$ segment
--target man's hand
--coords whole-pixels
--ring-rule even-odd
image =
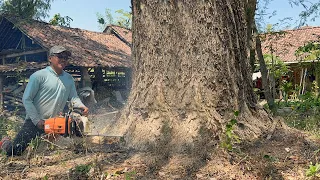
[[[88,116],[89,109],[86,107],[81,107],[83,110],[83,114],[81,115],[85,116]]]
[[[44,122],[44,120],[40,120],[37,124],[36,126],[40,129],[44,129],[45,120]]]

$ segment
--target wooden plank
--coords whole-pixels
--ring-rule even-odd
[[[15,97],[7,95],[4,95],[5,100],[6,99],[13,100],[14,102],[18,102],[22,103],[22,97]]]
[[[35,49],[37,50],[32,50],[23,52],[15,53],[2,56],[1,55],[2,60],[4,58],[10,58],[17,57],[30,54],[34,54],[43,52],[47,52],[46,51],[45,49]]]

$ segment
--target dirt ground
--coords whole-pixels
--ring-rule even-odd
[[[320,145],[320,141],[305,133],[291,128],[277,127],[271,137],[267,138],[267,135],[252,142],[243,142],[234,147],[234,151],[227,151],[218,146],[211,148],[207,156],[199,156],[199,158],[192,158],[187,154],[170,155],[165,158],[155,153],[148,153],[138,152],[125,148],[121,146],[121,139],[92,137],[85,140],[74,141],[72,146],[62,149],[50,143],[42,142],[36,150],[29,150],[23,156],[17,157],[8,157],[2,156],[0,166],[0,179],[200,179],[222,180],[227,179],[290,179],[309,179],[306,176],[306,171],[309,167],[310,162],[317,163],[319,156],[318,152]]]

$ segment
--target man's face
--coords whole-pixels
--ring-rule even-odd
[[[68,60],[70,56],[66,53],[62,52],[63,53],[55,54],[55,55],[50,57],[50,61],[52,66],[56,69],[59,70],[63,70],[68,64]]]

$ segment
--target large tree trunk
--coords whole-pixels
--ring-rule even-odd
[[[226,0],[222,2],[217,0],[196,1],[192,0],[176,1],[132,0],[133,14],[133,52],[134,66],[132,90],[127,104],[119,120],[118,129],[125,132],[126,142],[131,146],[142,149],[157,145],[165,150],[164,146],[171,151],[185,151],[189,147],[194,147],[195,143],[210,144],[209,140],[218,140],[227,122],[232,118],[235,110],[240,110],[239,122],[244,125],[243,129],[238,131],[241,137],[258,137],[268,121],[266,114],[255,106],[256,101],[252,86],[251,71],[248,55],[247,28],[245,13],[245,1],[233,0]]]

